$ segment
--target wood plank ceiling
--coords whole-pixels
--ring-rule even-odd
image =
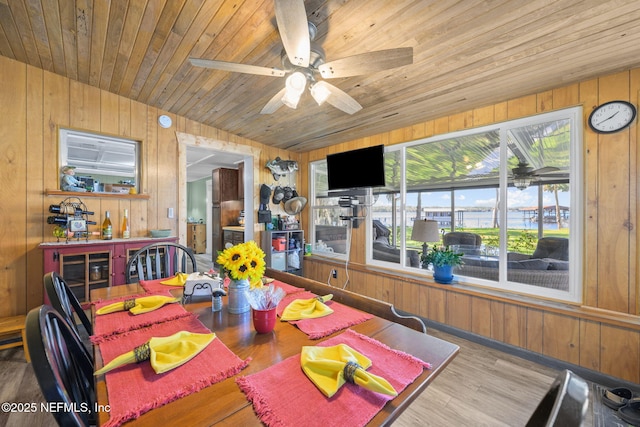
[[[271,146],[302,152],[386,131],[613,72],[640,66],[640,1],[565,0],[432,0],[305,0],[308,19],[318,27],[316,41],[324,49],[328,61],[360,53],[398,47],[414,47],[414,64],[361,76],[330,80],[365,107],[351,116],[326,104],[318,106],[307,91],[296,110],[283,107],[271,115],[260,115],[260,110],[284,85],[284,79],[212,70],[191,66],[188,57],[222,60],[269,67],[281,67],[281,41],[275,24],[273,0],[0,0],[0,54],[17,60]]]

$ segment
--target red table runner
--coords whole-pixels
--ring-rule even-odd
[[[237,374],[248,365],[250,359],[242,360],[232,352],[216,337],[204,350],[188,362],[181,366],[163,374],[156,374],[148,361],[140,363],[123,366],[105,374],[110,410],[110,417],[105,426],[110,427],[118,426],[154,408],[158,407]],[[170,322],[159,323],[143,329],[139,329],[110,337],[99,345],[104,363],[108,363],[117,356],[145,343],[152,337],[168,336],[183,330],[198,333],[211,333],[196,317],[183,317]]]
[[[127,311],[123,311],[94,316],[94,327],[91,341],[95,344],[101,343],[109,336],[149,326],[153,324],[174,320],[182,317],[195,316],[187,311],[178,303],[167,304],[156,310],[142,314],[134,315]],[[97,310],[102,307],[118,301],[117,299],[95,303],[95,309]]]
[[[140,280],[139,285],[149,294],[157,294],[167,296],[173,296],[170,292],[171,289],[183,289],[183,286],[164,285],[160,282],[165,281],[170,279],[168,278],[160,278],[162,279],[146,280]]]
[[[237,378],[236,382],[251,402],[258,417],[267,426],[315,425],[320,426],[363,426],[373,418],[393,397],[373,392],[350,383],[344,384],[332,398],[328,398],[309,380],[300,367],[300,355],[296,354],[271,367],[251,375]],[[371,359],[372,365],[367,371],[387,379],[399,394],[422,373],[425,368],[430,369],[431,365],[406,353],[392,349],[376,340],[351,330],[347,330],[341,334],[318,344],[320,346],[331,346],[344,343]]]
[[[338,331],[363,322],[374,317],[373,315],[355,309],[333,301],[329,301],[325,304],[335,312],[327,316],[313,319],[305,319],[288,322],[298,327],[303,332],[308,335],[310,339],[318,339],[329,335]],[[298,293],[288,294],[279,304],[277,310],[277,315],[281,316],[288,304],[297,299],[309,299],[318,296],[308,291],[303,291]]]

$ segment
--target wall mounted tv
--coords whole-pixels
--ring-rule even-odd
[[[384,157],[384,144],[365,148],[327,155],[328,190],[341,190],[385,186]]]

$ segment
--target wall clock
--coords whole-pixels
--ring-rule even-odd
[[[168,116],[166,115],[162,115],[158,117],[158,122],[160,126],[164,128],[168,128],[171,127],[172,123],[172,119]]]
[[[620,131],[630,125],[636,119],[636,107],[629,102],[617,100],[608,102],[596,107],[590,115],[588,123],[591,129],[598,133],[612,133]]]

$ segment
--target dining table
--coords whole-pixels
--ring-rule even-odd
[[[345,330],[337,331],[318,339],[314,339],[289,322],[277,321],[273,332],[258,334],[253,327],[251,310],[241,314],[229,314],[226,297],[223,297],[223,306],[221,311],[213,311],[211,298],[198,298],[180,302],[188,313],[192,314],[234,354],[244,362],[240,371],[221,380],[198,390],[152,408],[123,423],[127,426],[187,425],[192,426],[228,425],[257,426],[264,425],[254,406],[238,384],[238,378],[254,375],[285,361],[300,353],[303,346],[321,345],[325,340],[337,339]],[[347,327],[354,335],[367,337],[394,351],[405,353],[428,364],[428,368],[421,368],[416,378],[383,406],[368,422],[370,426],[389,425],[415,400],[458,354],[459,349],[457,345],[410,328],[394,321],[373,315],[368,315],[366,320]],[[147,290],[139,283],[92,289],[90,296],[92,304],[92,319],[95,325],[103,320],[95,314],[97,304],[145,294]],[[111,404],[105,379],[108,374],[95,376],[97,425],[110,424]],[[94,344],[95,370],[101,369],[104,365],[100,344]],[[177,287],[168,287],[168,295],[180,297],[183,289]],[[288,381],[286,377],[272,384],[273,388],[280,387]],[[308,402],[308,411],[314,411],[314,402]],[[183,367],[188,367],[191,362],[187,362]],[[286,393],[281,398],[287,399]]]

